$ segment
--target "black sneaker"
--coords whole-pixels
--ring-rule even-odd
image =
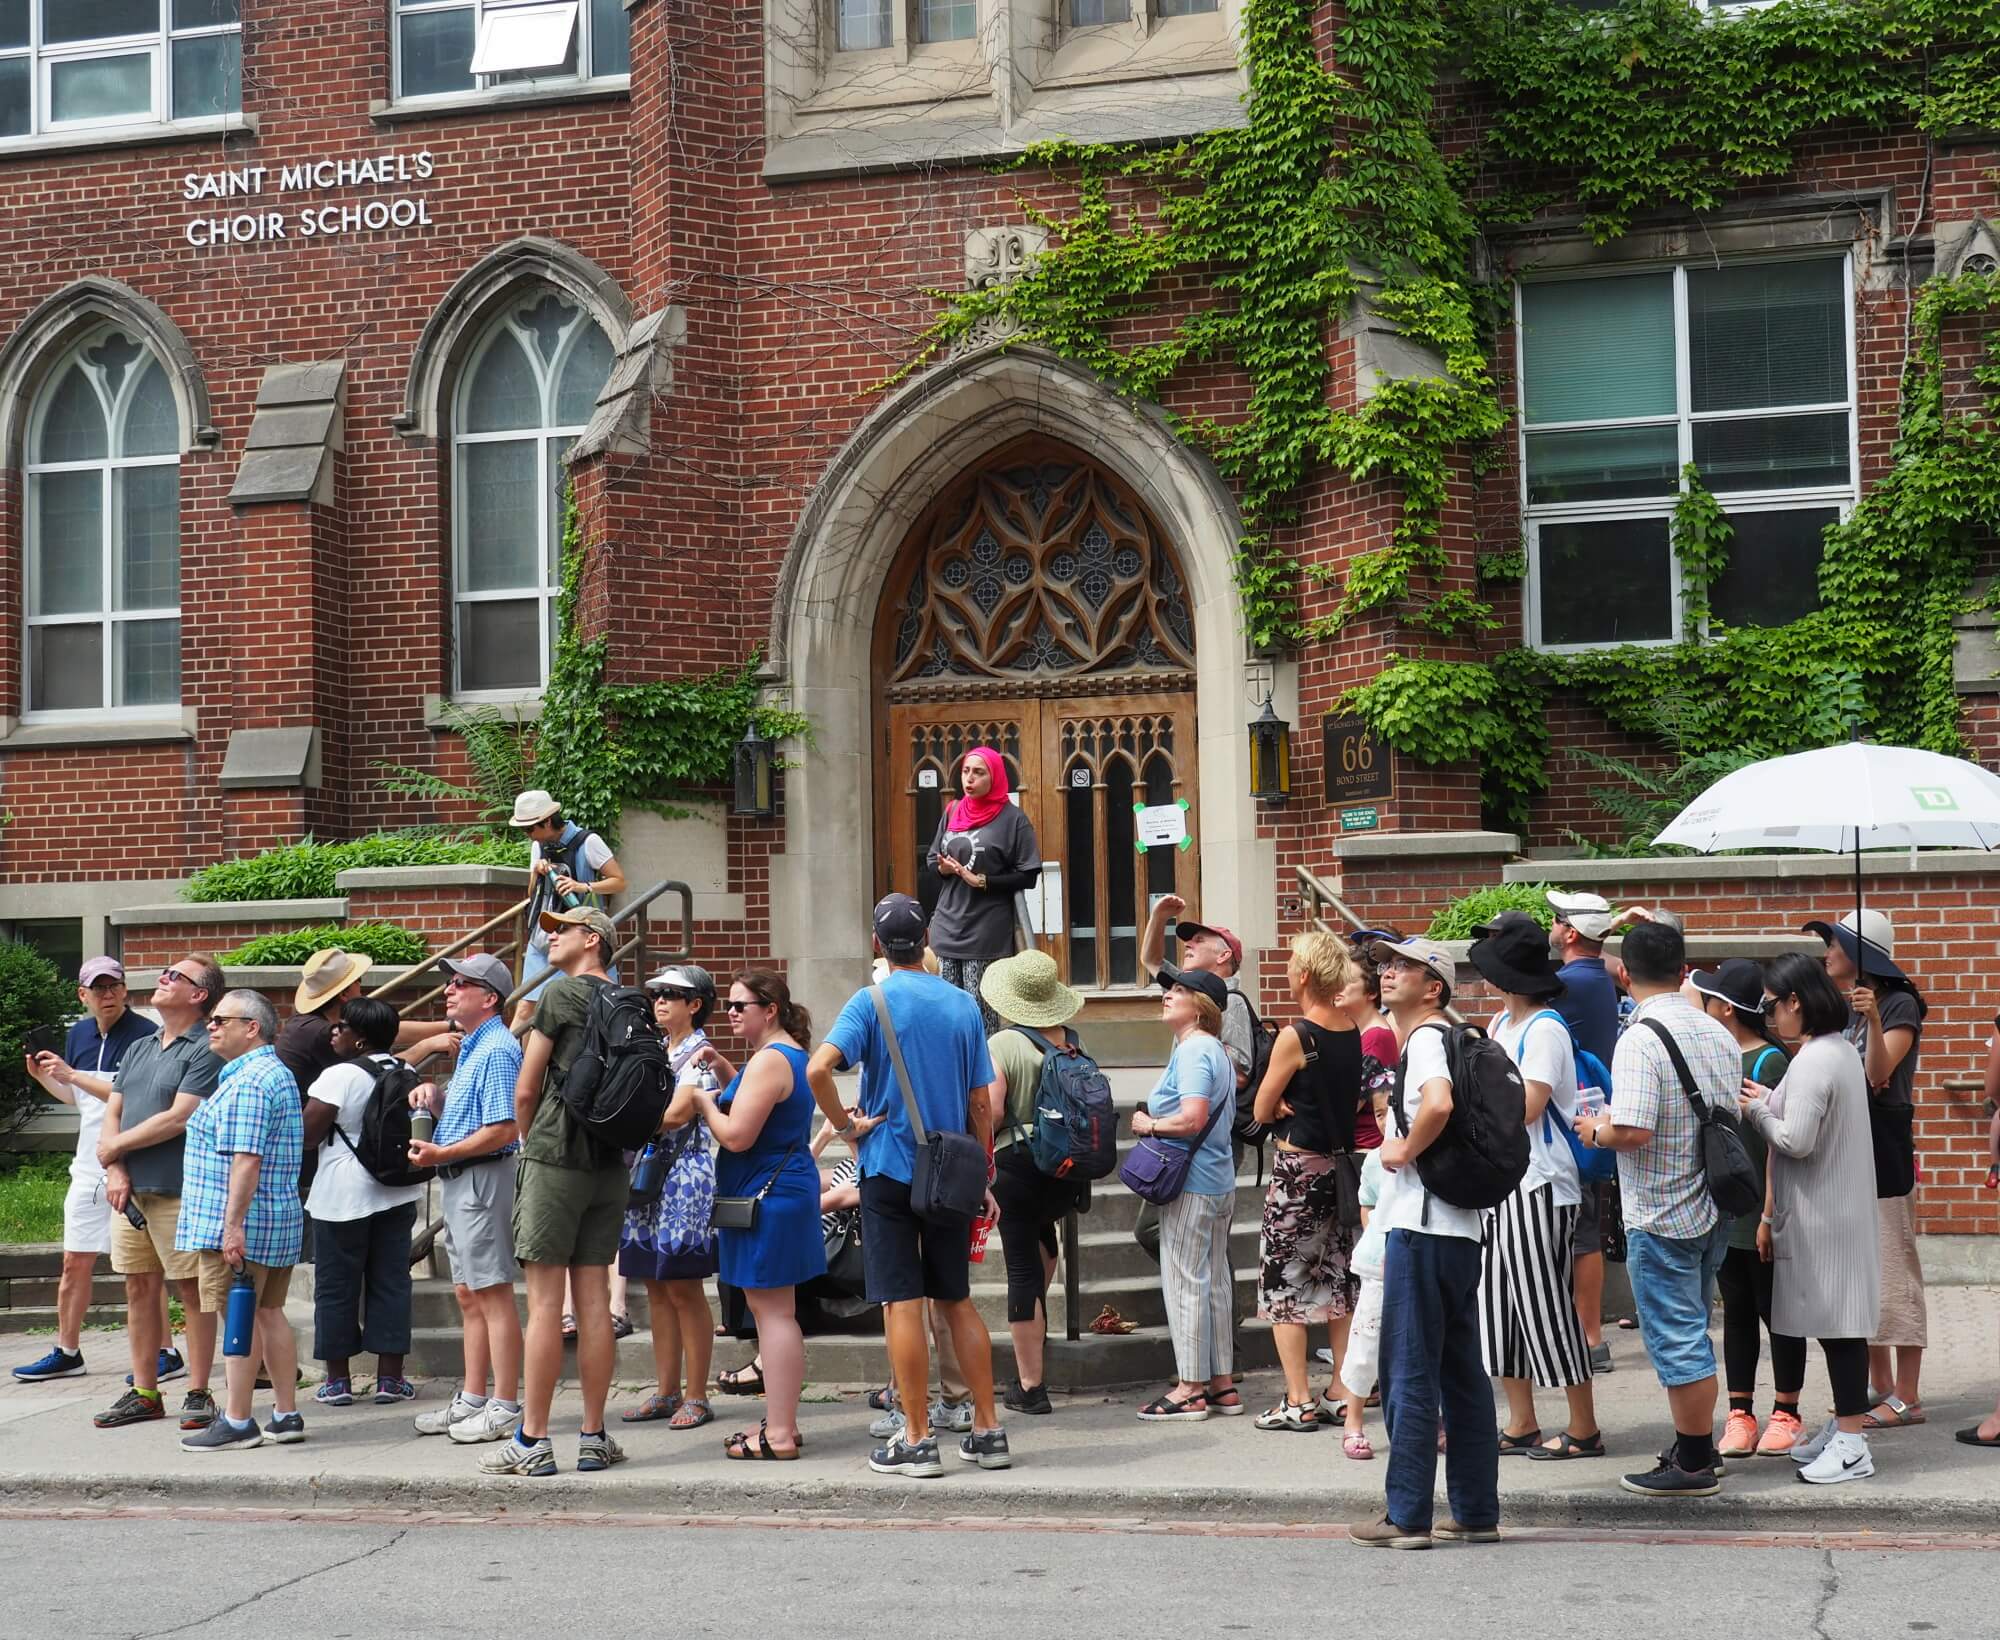
[[[225,1416],[217,1416],[205,1429],[182,1436],[181,1449],[195,1452],[218,1451],[262,1446],[266,1439],[265,1433],[253,1417],[247,1424],[235,1425]]]
[[[868,1460],[873,1472],[917,1478],[932,1478],[942,1476],[944,1472],[935,1436],[931,1436],[912,1444],[899,1437],[892,1440],[888,1446],[874,1450]]]
[[[1621,1489],[1637,1495],[1667,1498],[1712,1496],[1720,1491],[1715,1468],[1692,1471],[1684,1470],[1671,1461],[1663,1461],[1655,1470],[1642,1474],[1624,1475],[1620,1480]]]
[[[1657,1462],[1663,1466],[1671,1466],[1677,1464],[1677,1451],[1672,1445],[1657,1454]],[[1718,1479],[1726,1476],[1726,1461],[1718,1454],[1713,1460],[1711,1466],[1712,1472]]]
[[[1003,1428],[990,1431],[969,1433],[962,1437],[957,1450],[960,1460],[977,1464],[983,1469],[1004,1469],[1012,1466],[1007,1437]]]
[[[270,1422],[265,1427],[266,1439],[275,1444],[295,1444],[306,1440],[306,1430],[302,1415],[295,1410],[291,1413],[279,1414],[274,1407]]]
[[[1048,1415],[1054,1411],[1044,1383],[1027,1389],[1017,1380],[1012,1382],[1003,1396],[1003,1404],[1010,1410],[1032,1415]]]
[[[157,1391],[149,1396],[136,1389],[128,1389],[107,1409],[93,1415],[93,1425],[103,1430],[137,1423],[161,1420],[165,1415],[163,1402]]]

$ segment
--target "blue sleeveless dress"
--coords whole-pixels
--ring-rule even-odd
[[[773,1107],[754,1145],[741,1153],[718,1148],[715,1161],[718,1196],[754,1196],[771,1180],[755,1231],[718,1230],[720,1281],[739,1288],[768,1289],[799,1285],[825,1273],[826,1265],[820,1210],[820,1179],[807,1145],[815,1106],[806,1078],[807,1054],[800,1048],[772,1045],[791,1067],[793,1083],[790,1093]],[[731,1107],[744,1073],[741,1069],[716,1102],[725,1111]]]

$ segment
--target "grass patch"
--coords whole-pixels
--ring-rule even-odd
[[[60,1242],[63,1234],[63,1206],[69,1183],[70,1157],[64,1153],[22,1155],[0,1175],[0,1244],[11,1245]]]

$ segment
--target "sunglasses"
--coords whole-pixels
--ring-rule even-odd
[[[759,997],[748,1000],[731,999],[724,1004],[725,1010],[732,1014],[738,1013],[749,1007],[771,1007],[770,1003]]]
[[[655,1000],[670,1000],[692,1005],[698,1000],[694,993],[671,989],[661,989],[654,992]]]
[[[218,1029],[228,1023],[237,1023],[249,1021],[252,1016],[215,1014],[210,1016],[205,1023],[205,1028],[211,1030]],[[344,1025],[337,1025],[332,1029],[346,1029]]]
[[[156,983],[164,984],[173,979],[192,986],[199,986],[199,982],[184,972],[173,967],[162,971]]]

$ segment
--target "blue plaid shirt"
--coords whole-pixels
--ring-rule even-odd
[[[176,1237],[177,1251],[200,1251],[221,1249],[232,1159],[238,1153],[258,1153],[263,1162],[245,1224],[247,1260],[277,1269],[296,1264],[302,1241],[303,1211],[297,1190],[304,1144],[301,1099],[295,1079],[268,1044],[224,1064],[214,1092],[192,1115],[187,1128],[183,1191]]]
[[[440,1146],[456,1143],[484,1126],[515,1121],[514,1092],[523,1057],[522,1047],[498,1014],[470,1033],[461,1045],[457,1068],[445,1091],[445,1105],[434,1134],[434,1143]],[[506,1155],[520,1148],[517,1141],[492,1154]]]

